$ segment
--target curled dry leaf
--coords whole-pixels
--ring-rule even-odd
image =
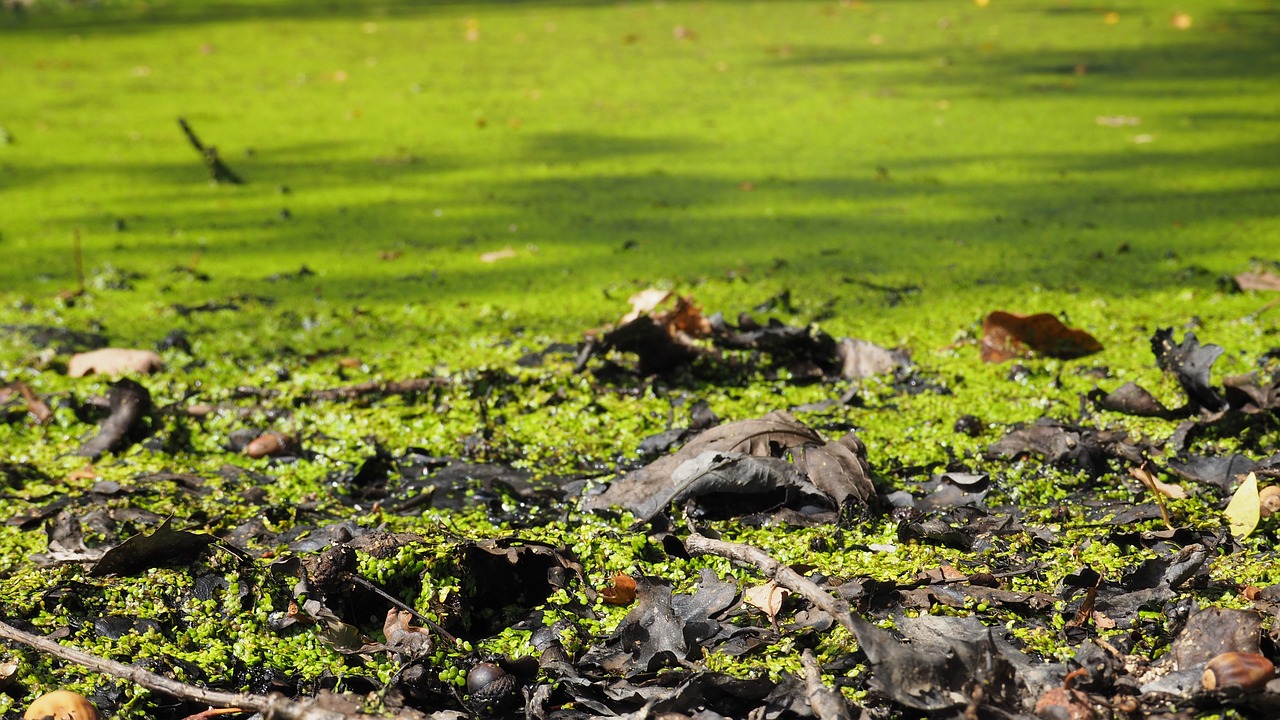
[[[1130,476],[1136,479],[1153,492],[1159,493],[1167,497],[1175,499],[1185,499],[1187,495],[1186,491],[1179,485],[1167,483],[1160,480],[1152,473],[1144,467],[1134,467],[1129,469]]]
[[[99,716],[93,705],[83,696],[67,690],[55,690],[37,698],[28,709],[24,715],[24,720],[44,720],[49,717],[58,720],[97,720]]]
[[[383,628],[387,646],[401,653],[415,657],[431,652],[432,647],[432,639],[429,629],[411,626],[412,612],[392,608],[387,613]]]
[[[1102,345],[1091,335],[1084,331],[1066,326],[1056,316],[1045,313],[1030,315],[1022,315],[1001,311],[994,311],[984,318],[981,343],[981,357],[985,362],[996,363],[1033,354],[1065,359],[1082,357],[1102,350]]]
[[[611,578],[612,586],[601,590],[600,597],[607,604],[625,606],[633,603],[636,596],[636,581],[630,576],[624,573],[617,573]]]
[[[163,360],[157,353],[147,350],[115,348],[105,348],[74,355],[69,360],[67,373],[71,377],[81,377],[92,374],[115,375],[130,373],[149,374],[163,367]]]
[[[792,591],[779,585],[775,581],[771,580],[764,584],[746,589],[743,596],[744,602],[765,612],[771,622],[776,622],[776,616],[780,611],[787,596]]]

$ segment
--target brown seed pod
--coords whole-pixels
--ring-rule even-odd
[[[1202,676],[1202,684],[1206,690],[1217,690],[1229,688],[1235,688],[1247,691],[1256,691],[1265,686],[1275,675],[1275,665],[1264,656],[1252,653],[1226,652],[1216,656],[1209,661]]]
[[[1259,491],[1260,509],[1260,516],[1267,517],[1275,513],[1280,512],[1280,486],[1272,485],[1263,488]]]
[[[269,431],[254,439],[245,446],[244,453],[252,458],[258,458],[282,455],[296,447],[296,441],[290,435],[276,431]]]
[[[98,720],[98,714],[94,706],[83,696],[67,690],[56,690],[41,696],[34,701],[23,716],[24,720],[47,720],[51,718],[55,720]]]
[[[502,681],[510,675],[497,665],[490,663],[478,663],[467,673],[467,689],[469,693],[477,693],[492,683]]]
[[[493,663],[479,663],[468,672],[467,687],[469,695],[467,706],[472,712],[482,717],[491,717],[504,714],[517,705],[520,698],[518,679]]]

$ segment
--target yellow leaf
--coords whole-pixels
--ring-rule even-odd
[[[1224,513],[1229,523],[1232,535],[1238,540],[1243,539],[1253,532],[1259,522],[1260,514],[1260,500],[1256,477],[1254,473],[1250,473],[1245,480],[1235,492]]]

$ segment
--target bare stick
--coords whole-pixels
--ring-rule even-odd
[[[761,550],[749,545],[716,540],[695,533],[689,536],[684,543],[686,549],[693,554],[721,556],[742,564],[753,566],[769,578],[799,594],[820,609],[826,612],[857,636],[863,633],[857,621],[866,622],[860,618],[855,619],[846,603],[826,592],[819,586]]]
[[[128,680],[148,689],[178,698],[218,707],[248,708],[274,720],[377,720],[374,716],[344,713],[323,708],[313,701],[294,701],[278,694],[262,695],[214,691],[180,682],[137,667],[98,657],[74,648],[63,646],[45,637],[28,633],[0,621],[0,637],[34,648],[48,654],[106,675]]]
[[[210,173],[210,179],[212,183],[217,184],[227,183],[232,184],[244,184],[243,180],[219,159],[216,147],[204,145],[199,139],[184,118],[179,118],[178,123],[191,144],[201,154],[206,166]]]
[[[811,650],[806,648],[803,652],[801,657],[806,683],[806,691],[811,708],[820,720],[851,720],[849,709],[842,696],[824,684],[821,679],[821,670]]]

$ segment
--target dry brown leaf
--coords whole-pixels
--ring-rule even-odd
[[[72,471],[66,476],[65,480],[72,481],[86,479],[97,479],[101,477],[92,464],[87,464],[86,466]]]
[[[147,350],[115,348],[105,348],[73,355],[69,360],[67,374],[71,377],[81,377],[92,374],[115,375],[131,373],[149,374],[163,367],[163,360],[157,353]]]
[[[492,263],[501,260],[516,257],[517,253],[509,245],[499,250],[487,252],[480,255],[480,261],[486,263]]]
[[[770,580],[764,584],[746,589],[743,596],[744,602],[765,612],[771,622],[776,622],[776,618],[787,596],[791,591]]]
[[[981,345],[981,356],[984,362],[996,363],[1033,354],[1065,359],[1077,358],[1102,350],[1101,344],[1090,334],[1082,330],[1067,327],[1056,316],[1045,313],[1030,315],[1022,315],[1001,311],[993,311],[984,318]]]
[[[1175,499],[1184,499],[1188,497],[1187,493],[1181,486],[1164,482],[1160,480],[1152,473],[1144,467],[1137,467],[1128,469],[1130,476],[1136,479],[1153,492],[1159,493],[1167,497]]]
[[[648,288],[632,295],[628,300],[632,307],[631,311],[621,318],[618,324],[625,324],[653,311],[667,299],[671,296],[671,292],[652,288]]]
[[[1268,291],[1280,291],[1280,276],[1268,271],[1263,272],[1247,272],[1236,275],[1234,279],[1238,286],[1243,290]]]
[[[601,590],[599,594],[602,600],[607,604],[625,606],[633,603],[636,596],[636,582],[632,577],[624,573],[617,573],[611,578],[612,586]]]

